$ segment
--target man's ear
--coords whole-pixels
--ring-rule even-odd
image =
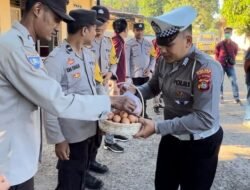
[[[81,35],[84,36],[86,35],[88,28],[87,27],[83,27],[81,30]]]
[[[186,37],[187,43],[187,48],[192,46],[193,40],[192,41],[192,36],[191,35],[187,35]]]
[[[40,2],[36,2],[38,3],[35,3],[32,9],[33,13],[36,17],[40,17],[39,16],[43,7],[41,6],[43,6]]]

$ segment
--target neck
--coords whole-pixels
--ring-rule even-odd
[[[81,37],[74,35],[69,35],[67,38],[68,43],[70,44],[72,48],[77,54],[81,54],[82,49],[83,45],[83,41],[82,43],[81,40],[78,39]]]
[[[103,37],[103,35],[99,35],[94,38],[97,40],[101,40]]]
[[[34,43],[38,38],[36,34],[35,31],[33,24],[33,19],[32,15],[26,14],[28,15],[26,15],[21,19],[20,23],[26,28],[33,39]]]
[[[119,34],[123,40],[126,38],[125,32],[123,32]]]

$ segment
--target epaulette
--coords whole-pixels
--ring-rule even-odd
[[[73,52],[73,49],[72,48],[68,43],[65,48],[66,48],[66,52],[69,54]]]

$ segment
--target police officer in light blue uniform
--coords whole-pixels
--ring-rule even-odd
[[[51,40],[51,36],[57,32],[59,28],[60,20],[73,21],[74,19],[66,14],[66,0],[59,0],[55,1],[45,0],[27,0],[25,7],[26,8],[24,16],[20,22],[15,22],[10,30],[0,37],[0,50],[1,54],[0,61],[0,154],[0,173],[6,176],[12,186],[11,190],[17,189],[20,190],[34,190],[34,184],[33,178],[38,168],[38,161],[40,146],[40,140],[39,127],[35,126],[34,116],[38,107],[39,106],[50,113],[58,117],[75,119],[96,121],[107,114],[110,110],[111,105],[120,108],[130,110],[135,109],[134,103],[127,101],[129,98],[101,96],[71,94],[65,95],[59,83],[47,75],[46,69],[40,57],[35,49],[35,40],[40,39]],[[88,109],[93,106],[93,101],[95,105],[95,109]],[[125,107],[123,105],[123,101],[127,102]]]
[[[179,188],[186,190],[208,190],[211,188],[216,171],[219,151],[223,136],[223,129],[220,127],[219,118],[220,87],[223,80],[223,73],[220,64],[213,59],[208,55],[198,50],[192,43],[192,23],[196,17],[196,12],[191,6],[184,6],[157,17],[149,18],[149,21],[156,34],[156,40],[162,56],[160,57],[154,74],[149,82],[139,87],[139,88],[145,99],[151,98],[162,92],[165,106],[164,111],[164,120],[160,121],[155,121],[144,119],[139,119],[143,126],[140,131],[136,136],[145,138],[155,133],[162,135],[159,147],[156,170],[155,185],[155,190],[176,190]]]
[[[102,23],[96,19],[96,12],[82,9],[78,9],[70,11],[69,15],[75,19],[75,22],[69,23],[67,25],[68,37],[61,45],[52,51],[45,61],[45,65],[48,71],[49,75],[60,83],[65,94],[74,93],[84,95],[97,95],[96,89],[96,85],[94,77],[95,55],[87,48],[82,45],[91,45],[95,35],[96,25],[101,25]],[[64,190],[82,190],[85,188],[86,176],[89,166],[92,149],[95,143],[95,137],[97,130],[97,121],[87,121],[58,118],[46,112],[46,131],[48,142],[55,145],[55,151],[58,158],[58,162],[57,166],[58,172],[58,182],[57,189]],[[102,181],[99,181],[98,187],[99,189],[103,185]],[[92,107],[88,109],[96,109]]]
[[[126,48],[126,53],[125,51],[126,59],[126,77],[132,79],[133,84],[137,86],[146,83],[149,79],[154,70],[155,65],[156,55],[155,49],[152,43],[153,42],[151,42],[144,38],[144,23],[135,23],[133,27],[134,27],[133,30],[135,37],[126,42],[125,46]],[[145,117],[148,118],[148,116],[146,112],[146,101],[144,102],[145,108]]]

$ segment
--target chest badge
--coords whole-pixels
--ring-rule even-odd
[[[75,73],[71,76],[74,76],[72,77],[77,79],[81,78],[81,74],[82,73],[78,72],[76,73]]]
[[[67,63],[69,65],[71,65],[75,63],[74,59],[72,58],[68,58]]]

